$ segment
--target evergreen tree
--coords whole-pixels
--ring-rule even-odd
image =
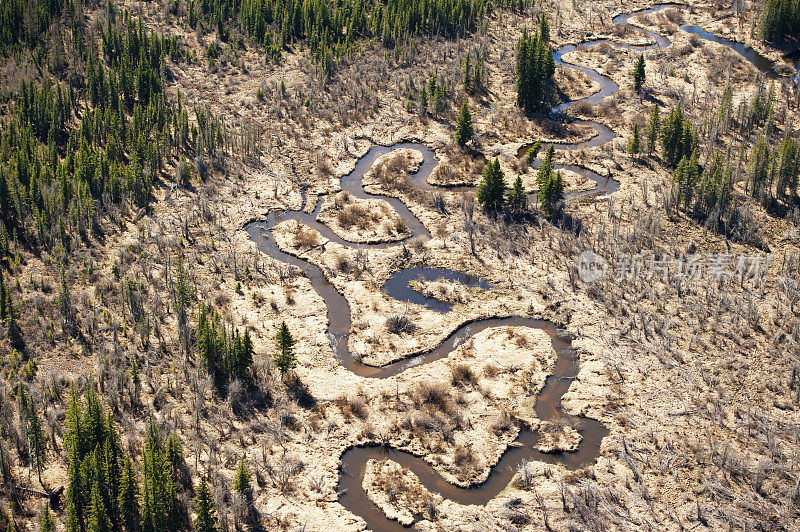
[[[770,173],[772,156],[764,134],[762,133],[754,144],[752,150],[750,157],[750,192],[755,198],[761,193],[768,182]]]
[[[39,532],[55,532],[55,522],[50,512],[48,502],[43,505],[42,513],[40,521]]]
[[[520,176],[517,177],[511,190],[508,195],[507,201],[509,210],[513,213],[520,214],[527,210],[527,196]]]
[[[84,529],[84,498],[82,492],[81,463],[79,459],[77,450],[73,449],[69,449],[68,483],[66,493],[66,508],[67,516],[66,527],[68,532],[82,532]]]
[[[17,323],[15,313],[12,304],[10,293],[6,292],[7,296],[5,307],[6,318],[5,318],[7,335],[12,348],[22,353],[25,353],[25,343],[23,338],[21,329]]]
[[[293,368],[296,364],[296,359],[293,348],[296,342],[284,320],[279,328],[276,338],[276,342],[277,352],[274,356],[275,366],[284,374]]]
[[[664,162],[669,166],[676,166],[684,156],[691,156],[696,143],[696,135],[690,122],[684,116],[681,107],[679,106],[670,112],[661,129],[661,137],[664,155]]]
[[[630,155],[635,156],[639,154],[640,150],[640,146],[639,129],[638,124],[634,124],[633,135],[629,142],[627,150]]]
[[[564,190],[563,179],[560,172],[554,172],[554,157],[555,153],[554,146],[550,145],[544,160],[538,170],[536,179],[538,187],[537,197],[541,208],[544,213],[549,216],[556,214],[558,206],[563,199],[563,192]]]
[[[549,177],[540,187],[537,195],[539,200],[542,211],[547,215],[551,216],[557,213],[559,204],[563,199],[564,186],[562,177],[560,172],[551,173]]]
[[[421,91],[419,100],[418,113],[422,116],[427,115],[428,103],[428,97],[426,88],[423,84]]]
[[[88,532],[111,532],[112,526],[97,483],[92,485],[91,496],[91,506],[89,512],[89,521]]]
[[[28,434],[30,454],[37,472],[38,478],[40,485],[44,486],[41,475],[46,459],[46,449],[45,438],[41,427],[41,423],[35,405],[32,400],[28,400],[27,408]]]
[[[800,3],[796,0],[767,0],[762,11],[760,19],[760,31],[762,39],[768,42],[780,44],[793,38],[796,40],[798,35],[800,35]]]
[[[242,459],[237,469],[234,481],[234,491],[235,491],[244,497],[249,501],[252,497],[252,492],[251,481],[249,473],[243,459]]]
[[[698,183],[699,175],[699,150],[695,150],[691,156],[684,156],[673,174],[673,178],[678,188],[679,193],[678,200],[678,204],[683,203],[684,209],[688,211],[694,198],[695,189]]]
[[[458,145],[463,148],[472,139],[473,133],[473,128],[471,115],[466,100],[462,106],[457,119],[455,135],[455,140]]]
[[[218,532],[217,523],[216,512],[211,494],[205,479],[205,477],[201,477],[200,483],[197,490],[197,494],[195,500],[195,510],[197,514],[194,523],[196,532]]]
[[[541,149],[541,141],[537,140],[532,146],[525,154],[526,163],[530,166],[532,166],[538,154]]]
[[[503,173],[500,166],[499,160],[496,157],[495,160],[487,163],[484,169],[482,180],[477,189],[476,198],[478,202],[482,205],[485,211],[494,214],[502,210],[505,202],[505,195],[506,186]]]
[[[140,530],[141,518],[139,503],[138,482],[130,458],[126,458],[124,465],[120,486],[120,490],[118,503],[120,520],[119,518],[120,525],[125,532],[137,532]]]
[[[714,156],[710,165],[703,173],[702,180],[695,192],[697,199],[694,209],[694,215],[704,221],[715,212],[718,220],[724,215],[732,200],[732,183],[730,167],[723,163],[723,156],[718,152]]]
[[[782,140],[775,156],[775,170],[777,186],[777,196],[780,198],[786,198],[788,188],[789,194],[796,194],[800,170],[800,150],[797,143],[786,134]]]
[[[517,44],[516,70],[517,84],[517,104],[529,113],[536,111],[543,105],[547,90],[555,72],[555,66],[552,48],[549,43],[549,24],[545,15],[541,15],[539,31],[532,35],[528,34],[527,28],[523,30],[523,34]]]
[[[660,120],[660,109],[657,103],[653,108],[650,117],[646,133],[647,139],[647,151],[648,155],[652,155],[653,151],[655,150],[657,141],[659,137],[661,127]]]
[[[633,72],[633,79],[634,89],[636,93],[640,93],[644,84],[646,75],[645,70],[645,62],[644,55],[640,54],[636,62]]]

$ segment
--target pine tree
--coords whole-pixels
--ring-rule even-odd
[[[539,200],[542,211],[549,216],[557,214],[559,204],[563,199],[563,194],[564,190],[563,179],[560,172],[550,173],[549,177],[540,187],[537,195]]]
[[[511,190],[508,195],[507,201],[509,209],[512,213],[521,214],[527,210],[527,196],[520,176],[517,177]]]
[[[692,203],[699,176],[698,159],[699,161],[699,150],[695,150],[691,156],[684,156],[673,174],[673,179],[678,188],[678,207],[683,204],[684,209],[688,211]]]
[[[253,363],[254,349],[252,340],[249,334],[249,330],[245,329],[241,345],[241,352],[239,358],[239,378],[245,378],[249,370]]]
[[[84,501],[82,493],[82,489],[81,466],[77,450],[73,448],[69,450],[68,482],[66,493],[66,508],[67,516],[66,527],[68,532],[82,532],[84,529]]]
[[[552,49],[549,43],[549,24],[545,15],[541,15],[539,31],[531,36],[525,28],[517,44],[516,70],[517,80],[517,104],[529,113],[535,111],[542,106],[548,86],[555,72],[555,66]]]
[[[634,89],[636,93],[640,93],[644,84],[646,75],[645,70],[645,62],[644,55],[640,54],[636,62],[633,72],[633,77]]]
[[[89,519],[88,532],[111,532],[112,526],[97,483],[94,483],[91,492],[91,506],[89,512]]]
[[[540,187],[550,179],[553,169],[555,153],[554,145],[551,144],[548,148],[544,159],[537,172],[536,182]]]
[[[676,166],[684,156],[691,156],[696,142],[696,135],[690,122],[684,116],[681,107],[679,106],[670,112],[661,129],[661,138],[664,155],[664,162],[669,166]]]
[[[5,319],[6,325],[6,331],[11,347],[21,353],[25,353],[25,343],[23,338],[21,329],[17,323],[15,313],[13,309],[10,293],[7,292],[7,298],[5,306],[5,311],[6,315]]]
[[[39,532],[56,532],[55,523],[50,512],[48,503],[44,503],[41,517],[40,521]]]
[[[41,427],[41,423],[33,401],[29,400],[27,406],[28,434],[30,454],[36,468],[40,485],[44,486],[41,476],[42,470],[44,466],[46,458],[46,449],[45,438]]]
[[[538,187],[537,197],[541,208],[544,213],[549,216],[556,214],[557,208],[563,198],[564,185],[560,172],[553,173],[555,151],[554,146],[550,145],[544,160],[538,170],[536,179]]]
[[[178,479],[180,476],[185,466],[183,451],[181,442],[176,433],[172,433],[167,439],[165,453],[165,459],[170,468],[171,475],[173,479]]]
[[[206,482],[205,477],[201,477],[195,500],[195,510],[197,514],[194,523],[196,532],[218,532],[217,523],[216,512],[211,494]]]
[[[634,124],[633,132],[633,136],[629,142],[627,150],[630,155],[635,156],[639,154],[640,150],[640,146],[639,129],[638,124]]]
[[[537,140],[526,153],[525,156],[526,163],[530,166],[533,165],[536,158],[541,149],[541,141]]]
[[[125,532],[137,532],[140,530],[141,518],[139,503],[138,482],[130,458],[126,458],[122,474],[118,503],[120,519],[120,524]]]
[[[428,97],[426,88],[423,84],[420,95],[418,111],[421,116],[427,115],[428,103]]]
[[[252,492],[251,481],[249,473],[243,459],[242,459],[237,469],[234,481],[234,490],[249,501],[252,497]]]
[[[483,207],[485,211],[494,214],[502,210],[505,202],[504,194],[506,189],[503,173],[500,166],[499,160],[496,157],[495,160],[487,163],[484,169],[482,180],[478,187],[476,195],[476,199]]]
[[[276,367],[284,374],[293,368],[296,364],[296,358],[294,354],[293,348],[296,342],[284,320],[279,328],[276,339],[277,352],[274,357]]]
[[[466,100],[462,106],[457,119],[455,135],[455,140],[458,145],[463,148],[472,139],[473,133],[473,128],[471,115]]]

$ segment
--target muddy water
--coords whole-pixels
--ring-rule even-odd
[[[703,29],[697,25],[685,25],[680,28],[687,32],[696,35],[702,39],[715,42],[731,48],[768,77],[774,79],[780,77],[775,71],[773,61],[763,56],[755,50],[743,43],[730,40],[716,35]]]
[[[361,486],[365,465],[370,458],[391,458],[416,473],[426,488],[456,502],[467,504],[485,504],[506,487],[524,459],[560,464],[571,469],[592,463],[597,457],[602,440],[609,431],[599,422],[588,418],[570,416],[561,411],[561,399],[578,372],[578,360],[569,343],[559,335],[556,326],[549,322],[523,317],[492,318],[463,324],[451,332],[437,348],[382,367],[367,366],[354,359],[349,350],[348,340],[351,323],[350,307],[346,299],[335,290],[319,267],[281,251],[274,240],[272,229],[283,220],[294,219],[317,230],[329,240],[356,249],[385,248],[399,243],[361,244],[346,242],[316,220],[322,203],[319,199],[312,214],[296,211],[272,212],[263,221],[250,224],[245,229],[263,253],[279,261],[296,266],[303,272],[326,303],[329,321],[328,332],[332,349],[341,364],[356,375],[369,378],[390,378],[410,368],[446,357],[462,343],[478,332],[499,326],[523,326],[546,331],[557,354],[556,368],[537,398],[534,410],[541,421],[563,417],[574,424],[583,438],[578,450],[573,453],[544,454],[534,449],[540,434],[522,426],[514,445],[507,450],[484,483],[468,488],[460,488],[447,483],[421,458],[396,449],[375,447],[353,447],[343,453],[339,485],[340,503],[351,512],[363,517],[372,530],[393,530],[402,528],[397,522],[387,520],[381,511],[368,500]],[[419,304],[441,312],[450,311],[449,304],[425,298],[410,288],[408,282],[417,278],[459,280],[465,284],[490,288],[488,284],[451,270],[422,268],[402,270],[393,275],[381,289],[388,295],[399,300]],[[415,186],[425,190],[436,189],[427,180],[437,163],[434,153],[423,145],[403,143],[388,147],[374,146],[358,162],[353,172],[342,178],[341,187],[357,198],[373,197],[361,185],[362,178],[379,156],[399,148],[416,148],[423,156],[423,163],[412,179]],[[577,49],[586,49],[605,41],[595,41],[578,47],[568,46],[555,52],[557,64],[582,71],[600,83],[601,91],[584,100],[596,103],[619,89],[611,80],[589,69],[565,63],[562,58],[564,54]],[[404,220],[414,236],[424,239],[431,238],[428,230],[408,209],[404,203],[394,198],[385,198]],[[556,144],[556,149],[573,150],[602,145],[616,137],[612,130],[597,122],[587,122],[598,134],[588,141],[576,144]],[[619,186],[615,181],[581,168],[559,166],[582,174],[595,181],[599,192],[613,192]],[[633,28],[648,35],[656,42],[649,46],[626,46],[635,49],[665,47],[671,43],[663,36]],[[567,102],[553,110],[561,114],[577,102]],[[627,24],[631,13],[614,18],[614,23]],[[656,12],[674,4],[661,4],[640,13]],[[469,187],[456,187],[456,190],[475,190]],[[766,65],[754,62],[760,69]],[[518,155],[524,154],[525,146]]]
[[[419,305],[432,310],[443,313],[449,312],[452,308],[452,304],[448,302],[429,298],[414,290],[408,291],[409,283],[416,281],[435,281],[439,280],[459,283],[469,287],[479,287],[485,290],[491,289],[492,285],[476,277],[447,269],[433,268],[409,268],[399,271],[392,275],[384,284],[381,290],[394,299]]]
[[[379,248],[397,244],[356,244],[344,241],[316,219],[321,204],[319,200],[312,214],[299,211],[272,212],[265,221],[248,224],[246,230],[262,252],[279,261],[296,266],[307,276],[313,287],[325,301],[329,317],[328,335],[337,360],[346,368],[357,375],[369,378],[390,378],[412,367],[429,363],[447,356],[473,335],[489,328],[505,326],[523,326],[543,330],[548,334],[558,355],[554,373],[547,380],[534,408],[538,417],[544,421],[561,415],[574,422],[583,439],[577,453],[542,454],[533,447],[540,435],[526,427],[522,427],[513,447],[507,450],[484,483],[467,489],[456,487],[446,482],[421,458],[395,449],[368,447],[349,448],[343,455],[339,487],[340,503],[351,512],[362,517],[372,530],[391,530],[402,528],[396,521],[387,520],[381,511],[368,500],[360,484],[368,458],[388,456],[411,469],[428,489],[458,502],[483,505],[506,487],[523,460],[539,460],[574,468],[590,463],[596,458],[602,439],[608,432],[597,420],[568,416],[560,411],[560,401],[578,371],[577,358],[566,341],[560,337],[556,327],[550,322],[522,317],[484,319],[460,325],[436,348],[381,367],[368,366],[357,361],[349,352],[348,339],[351,323],[351,311],[348,302],[328,281],[323,271],[315,265],[279,250],[271,230],[280,222],[291,219],[297,220],[319,231],[330,240],[349,247],[362,249]],[[396,273],[382,286],[382,291],[395,299],[420,304],[440,312],[450,311],[450,304],[424,297],[409,286],[409,282],[417,279],[458,281],[466,285],[490,289],[490,283],[451,270],[435,268],[410,268]],[[372,197],[361,187],[361,179],[377,157],[394,149],[413,148],[423,153],[424,161],[412,180],[419,188],[433,188],[426,180],[437,163],[433,153],[422,145],[400,144],[390,148],[374,147],[357,164],[353,172],[342,178],[342,188],[359,198]],[[430,238],[427,230],[402,202],[387,197],[416,237]]]
[[[402,528],[396,521],[387,520],[381,511],[368,500],[361,486],[366,463],[371,458],[390,457],[413,471],[427,488],[457,502],[468,504],[484,504],[506,487],[523,460],[538,460],[574,468],[590,463],[596,458],[602,440],[608,430],[597,420],[569,416],[560,411],[561,396],[568,389],[578,370],[578,361],[568,342],[560,337],[556,327],[550,322],[522,317],[485,319],[460,325],[436,348],[381,367],[364,365],[355,359],[349,351],[348,338],[351,325],[351,313],[349,303],[328,281],[323,271],[315,265],[279,250],[271,230],[283,220],[294,219],[318,230],[330,240],[352,248],[369,249],[399,244],[356,244],[344,241],[323,224],[315,221],[322,202],[318,202],[313,213],[307,214],[300,211],[272,212],[266,220],[248,225],[246,230],[262,252],[279,261],[296,266],[308,277],[313,287],[325,301],[329,317],[328,335],[337,360],[346,368],[359,376],[371,378],[388,378],[399,374],[411,367],[429,363],[447,356],[473,335],[489,328],[505,326],[521,326],[539,329],[547,333],[558,356],[556,368],[538,397],[534,408],[539,419],[547,420],[560,415],[573,422],[583,439],[577,453],[543,454],[534,448],[540,434],[523,426],[513,446],[507,450],[484,483],[470,488],[459,488],[448,483],[420,457],[391,448],[363,447],[350,448],[343,454],[339,487],[340,503],[351,512],[362,517],[372,530],[392,530]],[[451,270],[435,268],[409,268],[396,273],[383,285],[382,291],[394,299],[422,305],[440,312],[448,312],[451,306],[445,302],[426,298],[411,288],[409,282],[417,279],[458,281],[466,285],[490,289],[490,283]],[[422,145],[400,144],[390,148],[374,147],[357,164],[353,172],[342,178],[342,188],[359,198],[372,197],[361,187],[361,179],[379,156],[394,149],[411,148],[419,150],[425,159],[412,181],[421,188],[433,188],[426,180],[437,163],[433,153]],[[387,197],[416,237],[429,238],[429,233],[403,203]]]

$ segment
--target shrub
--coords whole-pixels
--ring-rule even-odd
[[[386,322],[387,331],[394,334],[412,333],[415,331],[416,327],[408,317],[404,315],[395,315],[388,318]]]
[[[475,384],[477,381],[475,374],[469,366],[465,364],[460,364],[453,367],[451,371],[451,380],[453,385],[461,385],[465,386],[471,384]]]

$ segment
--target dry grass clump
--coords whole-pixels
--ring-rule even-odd
[[[483,371],[483,375],[487,378],[491,379],[495,377],[501,373],[501,369],[496,366],[494,363],[489,363],[485,365]]]
[[[674,8],[670,8],[663,12],[665,17],[672,23],[678,25],[683,24],[684,18],[683,12],[681,10]]]
[[[452,397],[443,384],[439,383],[420,382],[410,389],[409,395],[416,406],[428,406],[445,413],[452,413],[454,409],[454,403]]]
[[[451,381],[454,386],[465,386],[477,384],[477,377],[469,366],[465,364],[458,364],[451,369]]]
[[[399,195],[404,195],[423,203],[429,193],[421,190],[415,186],[409,174],[411,161],[405,157],[396,156],[387,159],[373,167],[372,172],[376,180],[384,190],[392,191]]]
[[[368,206],[358,203],[348,203],[337,215],[337,221],[340,226],[346,229],[356,227],[361,230],[373,227],[380,223],[387,232],[401,233],[407,231],[407,226],[401,217],[394,221],[386,219],[394,214],[386,203],[380,203],[377,208]]]
[[[462,475],[466,476],[477,468],[478,463],[471,445],[467,444],[459,444],[455,446],[453,454],[453,465],[461,470]]]
[[[294,234],[294,246],[298,248],[310,248],[319,245],[319,234],[314,230],[304,225],[299,225]]]
[[[400,335],[405,333],[412,334],[416,329],[415,325],[406,315],[393,315],[386,320],[386,325],[387,329],[390,333]]]
[[[407,501],[421,501],[425,495],[419,484],[412,482],[407,476],[403,474],[403,470],[399,468],[390,468],[384,467],[387,461],[384,461],[379,468],[374,478],[374,486],[378,489],[386,494],[390,503],[397,503],[401,498]]]
[[[366,419],[368,415],[368,411],[366,403],[363,397],[359,396],[348,397],[346,396],[341,396],[334,401],[334,403],[339,409],[346,420],[349,420],[355,417],[362,420]]]

